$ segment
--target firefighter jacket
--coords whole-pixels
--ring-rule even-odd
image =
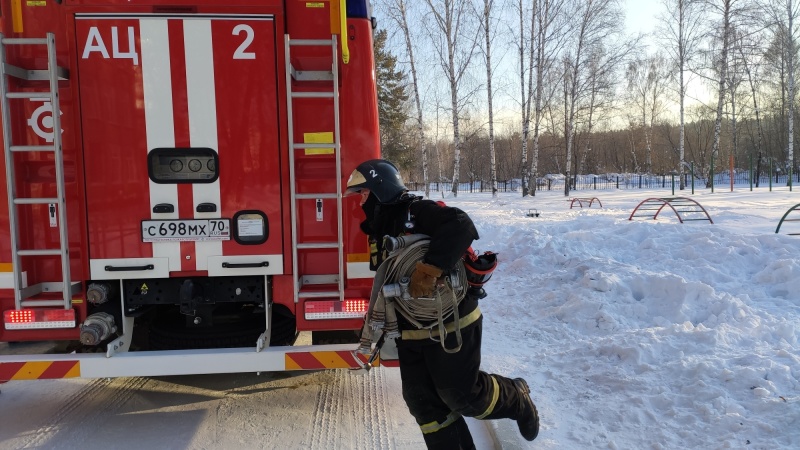
[[[369,236],[371,249],[370,268],[375,271],[386,255],[383,246],[383,236],[396,236],[419,233],[430,237],[429,248],[422,262],[438,267],[444,271],[450,271],[463,256],[473,241],[480,238],[472,221],[466,213],[460,209],[405,193],[396,201],[389,203],[379,203],[372,194],[362,206],[366,219],[361,225],[362,231]],[[462,318],[477,307],[477,298],[468,294],[459,306],[459,314]],[[415,328],[400,317],[398,323],[401,329]]]

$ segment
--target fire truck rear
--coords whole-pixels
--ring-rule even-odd
[[[365,238],[359,231],[360,211],[356,198],[341,198],[346,176],[359,162],[379,155],[377,106],[370,13],[368,0],[262,0],[255,2],[192,0],[2,0],[0,7],[0,93],[7,203],[0,205],[0,381],[43,378],[132,376],[359,367],[365,358],[351,352],[366,311],[372,281]],[[300,331],[312,332],[312,346],[292,346]],[[27,350],[35,340],[49,343],[41,355]]]

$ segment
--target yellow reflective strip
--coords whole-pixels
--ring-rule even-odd
[[[12,28],[14,32],[19,33],[23,32],[23,26],[21,4],[21,0],[12,0],[11,5],[12,24]]]
[[[304,133],[304,143],[313,144],[332,144],[334,141],[334,132],[317,132],[315,133]],[[334,154],[334,148],[315,148],[313,149],[305,149],[305,154],[307,155]]]
[[[341,22],[340,29],[340,38],[342,50],[342,60],[343,64],[349,64],[350,57],[350,53],[348,45],[348,36],[346,10],[346,0],[340,0],[340,18]]]
[[[330,3],[329,17],[330,27],[331,34],[341,34],[340,6],[339,0],[331,0]]]
[[[447,416],[445,421],[441,423],[435,421],[419,426],[423,434],[428,434],[436,432],[454,423],[457,419],[461,417],[458,413],[452,412]]]
[[[290,354],[286,354],[285,357],[285,370],[302,370],[302,367],[295,361],[291,358]]]
[[[484,412],[480,415],[475,417],[477,419],[482,419],[492,413],[494,408],[495,407],[499,397],[499,384],[494,376],[490,376],[492,380],[492,391],[493,389],[492,398],[490,404]]]
[[[0,263],[0,272],[12,272],[13,270],[13,263]]]
[[[29,362],[24,364],[10,380],[26,380],[37,379],[48,369],[52,362]]]
[[[431,433],[440,429],[441,429],[440,425],[438,422],[434,421],[423,425],[420,425],[420,428],[423,434],[426,434]]]
[[[418,340],[439,337],[439,331],[437,327],[433,329],[406,330],[402,331],[402,339],[407,340]],[[481,312],[478,307],[469,314],[459,319],[459,328],[463,328],[475,322],[481,316]],[[455,328],[454,322],[450,322],[445,325],[445,329],[447,333],[453,332]]]
[[[369,260],[369,254],[367,253],[350,253],[352,254],[346,254],[347,262],[351,263],[360,262],[368,262]]]
[[[311,355],[319,361],[324,367],[329,368],[349,368],[352,366],[346,362],[337,352],[329,351],[323,352],[312,352]]]

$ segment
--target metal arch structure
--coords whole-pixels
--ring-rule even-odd
[[[777,234],[784,222],[800,221],[800,217],[795,218],[787,219],[787,216],[794,211],[800,212],[800,202],[789,209],[783,216],[779,222],[775,232]],[[800,235],[800,231],[795,233],[786,233],[792,235]]]
[[[587,198],[580,198],[576,197],[571,199],[570,209],[572,209],[576,201],[580,207],[583,208],[584,203],[588,203],[587,207],[591,207],[596,200],[600,207],[602,208],[603,206],[599,198],[595,197]]]
[[[706,220],[713,224],[713,221],[703,206],[691,198],[685,197],[667,197],[665,198],[649,198],[638,204],[629,217],[629,221],[636,217],[647,217],[655,220],[664,208],[668,206],[676,215],[681,224],[688,221]]]

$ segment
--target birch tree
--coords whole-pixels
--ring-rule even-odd
[[[485,41],[484,53],[485,59],[487,86],[488,126],[488,139],[490,158],[490,179],[492,196],[497,197],[497,177],[495,147],[494,128],[493,93],[492,85],[493,71],[492,65],[491,54],[492,37],[491,35],[492,25],[492,20],[491,16],[493,4],[493,0],[484,0],[484,7],[482,15],[482,23]]]
[[[534,37],[535,57],[534,61],[535,73],[535,90],[533,94],[533,151],[528,176],[531,181],[531,193],[535,195],[539,173],[540,134],[542,122],[544,118],[544,109],[549,106],[554,96],[557,83],[550,83],[549,87],[545,87],[545,80],[552,77],[554,66],[557,62],[557,54],[563,46],[567,36],[566,31],[567,20],[564,14],[566,0],[534,0],[534,19],[536,24]]]
[[[718,87],[717,90],[717,102],[715,110],[714,134],[712,144],[711,155],[712,163],[719,160],[720,139],[723,109],[726,93],[727,91],[726,86],[728,66],[728,54],[731,38],[732,24],[733,4],[735,0],[708,0],[708,4],[720,17],[719,23],[715,27],[718,34],[717,38],[720,43],[719,54],[713,56],[713,68],[716,73]],[[713,184],[714,174],[712,171],[709,175],[709,180],[713,193]]]
[[[521,121],[521,188],[523,197],[528,195],[530,175],[527,170],[528,164],[528,143],[530,130],[531,104],[533,77],[533,60],[531,52],[535,26],[535,19],[537,12],[539,0],[533,0],[532,8],[526,9],[524,0],[518,0],[517,9],[519,24],[519,39],[517,46],[519,69]]]
[[[696,0],[662,0],[667,14],[661,22],[662,26],[658,35],[662,37],[662,42],[673,64],[677,68],[679,113],[679,158],[680,190],[685,189],[684,169],[686,165],[685,154],[685,102],[689,80],[687,76],[693,58],[701,41],[702,35],[702,29],[701,24],[704,19],[701,9],[702,3]]]
[[[638,58],[629,62],[626,73],[626,77],[628,84],[628,91],[639,114],[640,124],[643,130],[645,138],[645,169],[648,173],[652,173],[652,143],[653,127],[656,119],[663,107],[661,98],[664,92],[665,64],[664,57],[658,54],[647,58]]]
[[[389,5],[390,16],[396,23],[403,33],[411,76],[411,82],[412,94],[416,110],[416,125],[418,149],[421,159],[423,184],[425,185],[425,196],[430,198],[430,178],[428,174],[428,153],[424,130],[423,113],[420,96],[418,77],[410,29],[408,22],[408,14],[405,0],[393,0],[393,3]]]
[[[452,125],[454,154],[453,159],[454,165],[452,181],[452,194],[457,197],[460,167],[460,157],[462,146],[459,124],[459,116],[460,106],[459,91],[464,77],[469,67],[477,45],[478,35],[477,31],[479,27],[471,27],[468,14],[471,3],[458,0],[425,0],[431,15],[435,28],[429,30],[433,45],[433,49],[437,55],[449,86],[450,94],[450,105]]]
[[[795,69],[795,60],[797,51],[795,22],[797,18],[797,14],[798,8],[794,0],[785,0],[786,14],[786,30],[785,35],[787,39],[787,65],[789,69],[789,83],[788,88],[789,92],[788,121],[788,145],[787,154],[788,172],[787,183],[791,191],[792,181],[792,170],[794,165],[793,142],[793,121],[795,98],[795,81],[794,77]]]
[[[800,11],[800,5],[798,0],[773,0],[770,12],[776,28],[776,33],[782,40],[785,64],[787,73],[787,99],[786,103],[787,115],[787,139],[786,160],[788,172],[787,185],[792,189],[792,175],[794,167],[794,153],[793,149],[794,131],[795,88],[795,72],[797,68],[798,32],[798,15]]]
[[[566,152],[565,173],[566,177],[565,188],[565,196],[569,196],[571,181],[571,171],[576,124],[576,113],[580,103],[586,94],[587,71],[584,70],[590,62],[589,56],[594,49],[601,48],[608,39],[622,29],[623,19],[618,0],[576,0],[573,4],[576,9],[574,16],[576,22],[573,27],[575,33],[570,50],[565,54],[563,59],[565,66],[565,130]]]
[[[722,117],[726,94],[730,91],[729,82],[730,58],[729,54],[735,39],[734,30],[738,28],[746,28],[746,23],[752,21],[752,13],[753,3],[745,0],[707,0],[707,4],[718,17],[718,21],[714,26],[715,38],[719,46],[718,53],[712,56],[712,68],[717,86],[717,102],[715,111],[714,134],[712,143],[711,156],[712,161],[719,161],[719,156]],[[709,173],[709,179],[713,192],[713,173]]]
[[[757,188],[759,185],[761,164],[763,156],[763,152],[762,148],[764,140],[764,135],[762,121],[759,106],[759,98],[757,92],[758,64],[752,64],[749,57],[753,54],[745,55],[745,45],[741,42],[738,46],[740,56],[741,66],[750,91],[750,95],[752,100],[752,104],[756,125],[757,138],[754,146],[757,158],[756,163],[756,168],[754,176],[754,180]]]

